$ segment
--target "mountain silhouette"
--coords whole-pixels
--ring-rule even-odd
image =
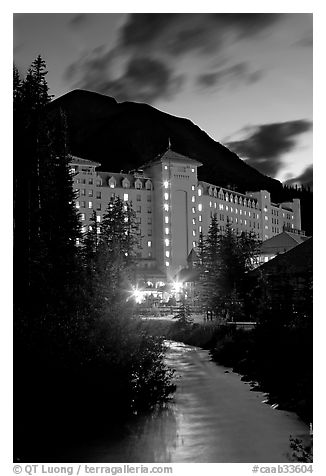
[[[202,162],[203,166],[198,169],[198,179],[242,192],[265,189],[271,192],[272,196],[280,196],[282,192],[282,186],[280,182],[264,175],[248,165],[226,147],[214,140],[206,133],[188,119],[174,116],[163,112],[147,104],[128,102],[119,103],[113,98],[98,93],[82,90],[74,90],[50,102],[49,109],[50,115],[55,121],[62,111],[65,115],[67,120],[68,147],[72,154],[83,158],[100,162],[104,171],[127,171],[137,168],[166,150],[170,141],[171,147],[174,151]]]

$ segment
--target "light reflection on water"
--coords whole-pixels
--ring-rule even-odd
[[[125,436],[114,441],[102,441],[91,446],[84,455],[85,460],[100,462],[141,462],[145,463],[192,462],[267,462],[288,462],[287,454],[290,450],[289,445],[289,435],[304,438],[308,435],[308,427],[295,415],[287,412],[274,410],[262,403],[262,393],[250,391],[250,387],[240,380],[239,376],[231,372],[226,373],[226,369],[211,362],[207,351],[175,342],[167,341],[168,350],[166,360],[167,364],[176,370],[175,382],[178,388],[172,402],[150,414],[140,416],[130,425]]]

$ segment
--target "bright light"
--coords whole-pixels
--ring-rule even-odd
[[[167,189],[169,184],[168,181],[164,181],[163,185],[165,186],[163,187]]]
[[[170,256],[170,251],[166,251],[165,254],[165,255],[168,259]]]
[[[124,201],[128,201],[128,194],[126,193],[124,193],[123,197]]]
[[[166,267],[169,267],[169,262],[167,260],[165,263]]]
[[[131,296],[135,301],[138,305],[139,304],[144,301],[144,294],[142,290],[138,289],[138,287],[133,287],[131,293],[132,293]]]
[[[165,230],[165,234],[169,234],[169,227],[166,227]]]
[[[202,190],[200,189],[198,189],[198,196],[201,196],[202,194]]]
[[[198,210],[201,211],[202,211],[202,204],[199,204],[198,206]]]
[[[168,238],[166,238],[165,241],[165,245],[168,246],[169,246],[170,242]]]
[[[169,196],[169,194],[168,193],[164,193],[164,199],[167,200],[168,200]]]
[[[183,287],[183,283],[179,281],[173,281],[172,286],[172,291],[176,293],[180,293],[182,291]]]
[[[169,211],[169,205],[168,204],[164,204],[164,209],[165,211]]]
[[[165,216],[165,223],[168,224],[169,222],[169,217],[167,216]]]

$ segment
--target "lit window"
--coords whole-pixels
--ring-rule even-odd
[[[230,210],[229,209],[229,208],[226,204],[226,211]]]
[[[199,222],[202,222],[202,215],[199,215]]]
[[[244,224],[247,225],[247,220],[244,220]]]
[[[166,251],[165,254],[165,255],[168,259],[170,256],[170,251]]]
[[[88,204],[88,208],[91,209],[93,204],[92,205],[92,201],[89,201]]]
[[[196,213],[196,211],[195,207],[192,207],[192,213]]]
[[[201,211],[202,211],[202,204],[199,204],[198,206],[198,210]]]
[[[147,243],[147,246],[150,247],[152,246],[152,242],[150,239]]]
[[[128,209],[127,205],[124,205],[123,207],[124,211],[127,211]]]
[[[169,217],[167,216],[165,216],[165,223],[168,224],[169,222]]]
[[[165,234],[169,234],[169,227],[166,227],[165,230]]]
[[[123,196],[124,201],[128,201],[128,193],[124,193]]]
[[[202,194],[202,190],[200,189],[198,189],[198,196],[201,196]]]
[[[195,190],[195,186],[193,185],[192,184],[191,190],[194,191]]]
[[[268,221],[268,216],[265,216],[265,221]]]
[[[168,168],[168,166],[166,164],[164,167],[164,170],[167,170]]]
[[[128,217],[124,217],[124,222],[128,222]]]
[[[268,229],[268,225],[265,225],[265,229]]]
[[[99,215],[97,215],[96,220],[97,222],[101,222],[101,216]]]
[[[89,190],[88,192],[88,196],[93,197],[93,190]]]
[[[193,248],[197,247],[196,246],[196,242],[194,240],[192,243]]]
[[[164,204],[164,209],[165,211],[169,211],[169,205],[168,204]]]
[[[80,213],[81,220],[84,221],[85,219],[85,215],[83,212],[81,215]]]
[[[214,206],[215,210],[217,207],[217,203],[215,201]]]
[[[195,196],[192,196],[192,202],[195,202]]]
[[[166,238],[165,241],[165,245],[168,246],[169,246],[170,242],[168,238]]]
[[[195,170],[193,167],[191,170],[194,174]]]
[[[192,220],[192,224],[195,225],[196,224],[196,220],[194,217]]]
[[[164,188],[167,189],[169,184],[168,185],[168,181],[164,181]]]
[[[242,215],[242,210],[240,208],[240,215]]]
[[[168,193],[164,193],[164,199],[167,200],[168,200],[169,196],[169,194]]]
[[[212,202],[210,200],[209,205],[211,208],[212,206]]]
[[[169,261],[166,261],[165,264],[166,267],[169,267]]]
[[[80,202],[78,201],[76,201],[76,208],[79,209],[80,207]]]
[[[196,231],[194,229],[192,233],[194,237],[195,235],[196,237]]]
[[[114,188],[114,183],[111,182],[110,184],[110,188]]]
[[[199,233],[203,232],[202,231],[202,226],[199,226]]]

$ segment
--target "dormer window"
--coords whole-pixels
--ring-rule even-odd
[[[152,190],[152,182],[149,180],[147,180],[145,184],[146,191],[147,190]]]
[[[116,186],[116,179],[114,177],[110,177],[109,181],[108,182],[110,188],[115,188]]]
[[[135,187],[136,189],[140,189],[142,188],[142,184],[141,180],[137,179],[135,182]]]
[[[128,179],[126,178],[125,177],[122,181],[122,184],[123,188],[130,188],[130,183]]]
[[[238,198],[236,195],[234,198],[234,203],[238,203]]]

